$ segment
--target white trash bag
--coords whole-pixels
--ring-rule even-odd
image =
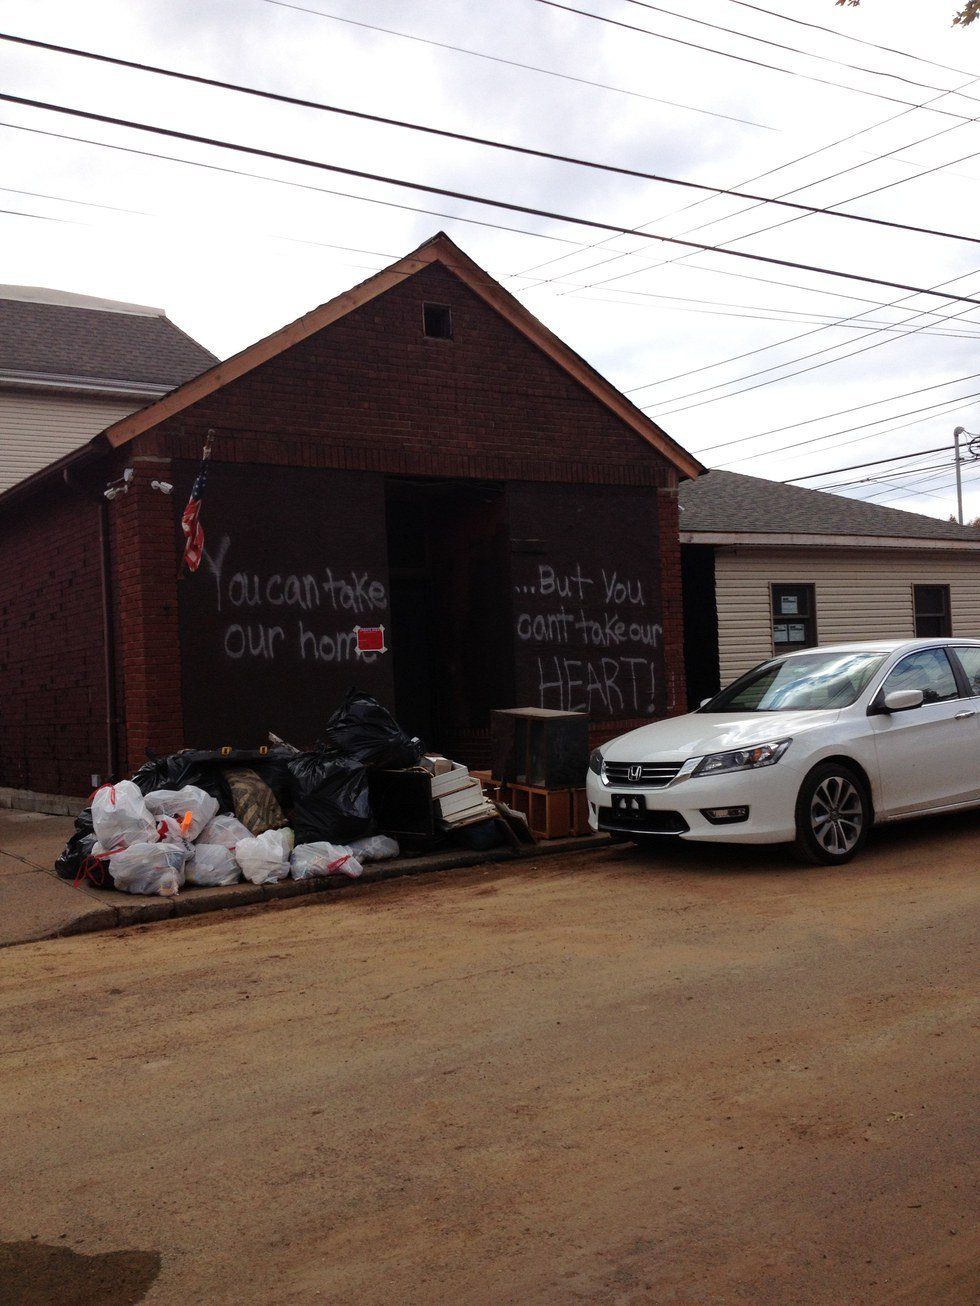
[[[145,798],[146,805],[153,814],[174,817],[181,825],[184,838],[193,842],[218,811],[218,800],[198,787],[189,785],[177,791],[159,790],[149,793]],[[190,818],[185,826],[184,821],[189,812]]]
[[[135,894],[175,896],[185,880],[184,866],[189,854],[186,845],[139,842],[112,854],[109,859],[109,869],[116,889]]]
[[[218,814],[209,821],[197,838],[197,845],[214,845],[221,846],[233,851],[239,841],[251,836],[251,831],[232,814]]]
[[[236,884],[240,878],[241,870],[231,850],[221,845],[213,844],[204,844],[199,841],[191,850],[185,869],[187,883],[200,886],[214,886]]]
[[[292,850],[294,837],[292,829],[267,830],[262,834],[241,839],[236,845],[234,854],[245,878],[255,884],[273,883],[288,877],[290,870],[290,854]]]
[[[158,842],[167,843],[185,847],[189,849],[190,845],[183,833],[181,822],[177,817],[167,816],[159,816],[156,823],[157,837]]]
[[[295,848],[290,859],[290,873],[295,880],[332,874],[342,874],[355,878],[361,875],[363,870],[361,863],[354,855],[350,847],[322,841],[302,844]]]
[[[97,790],[93,797],[91,808],[94,830],[98,843],[110,853],[140,842],[152,842],[156,837],[156,826],[153,814],[149,810],[137,785],[130,781],[123,781],[103,786]]]
[[[365,837],[351,841],[349,846],[351,851],[360,862],[378,861],[400,856],[400,849],[398,843],[391,837],[380,834]]]

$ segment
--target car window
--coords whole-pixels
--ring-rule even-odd
[[[816,650],[810,653],[772,660],[757,667],[725,689],[699,711],[707,713],[724,712],[767,712],[797,710],[832,710],[848,706],[856,700],[885,660],[882,652],[824,652]]]
[[[963,646],[955,648],[954,652],[960,663],[967,679],[971,696],[980,696],[980,647]]]
[[[923,649],[908,655],[889,673],[883,684],[882,695],[902,690],[921,690],[926,704],[946,701],[958,697],[958,689],[951,665],[945,651],[941,649]]]

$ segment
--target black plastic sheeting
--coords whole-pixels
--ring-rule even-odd
[[[366,766],[384,769],[401,769],[418,765],[423,751],[423,745],[419,739],[408,736],[391,715],[375,698],[353,688],[348,693],[344,702],[328,720],[325,735],[326,745],[340,753],[353,757]]]
[[[320,749],[313,752],[296,754],[289,763],[293,784],[292,824],[296,844],[323,841],[342,844],[370,833],[374,825],[369,795],[367,768],[356,759],[334,750]]]
[[[223,772],[224,767],[250,767],[268,784],[294,829],[296,844],[320,841],[344,843],[372,832],[374,824],[369,795],[368,769],[401,769],[418,765],[424,747],[419,739],[408,737],[388,711],[371,695],[351,689],[342,705],[329,718],[325,731],[328,743],[319,743],[313,751],[295,752],[289,748],[186,750],[162,757],[149,757],[132,778],[144,795],[158,789],[178,790],[186,785],[194,785],[217,798],[220,813],[234,811],[231,793]],[[76,816],[74,832],[54,867],[61,878],[76,879],[95,842],[90,808]]]

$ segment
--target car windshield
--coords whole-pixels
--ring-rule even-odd
[[[758,666],[722,691],[699,710],[706,713],[735,712],[771,712],[795,710],[832,710],[848,706],[855,702],[876,671],[884,662],[886,654],[878,651],[846,652],[815,652],[774,659]]]

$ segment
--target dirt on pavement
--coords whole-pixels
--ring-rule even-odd
[[[722,1303],[951,1305],[971,1299],[976,1286],[975,967],[980,827],[975,815],[884,831],[849,869],[801,869],[780,852],[668,847],[658,858],[628,848],[354,888],[302,909],[268,907],[7,949],[0,957],[0,1268],[2,1301],[276,1303]],[[28,1297],[10,1297],[12,1282],[33,1284]]]

